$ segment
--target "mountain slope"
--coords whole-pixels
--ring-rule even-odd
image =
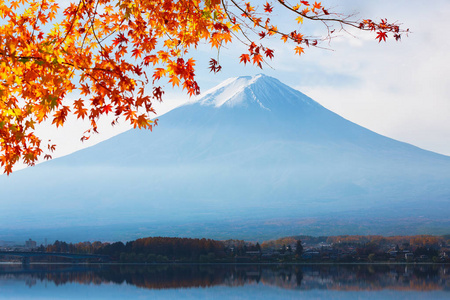
[[[391,233],[400,234],[429,232],[442,233],[450,228],[450,158],[381,136],[346,120],[324,108],[310,98],[269,76],[232,78],[205,94],[202,98],[173,110],[160,118],[159,126],[152,132],[132,130],[92,147],[38,166],[18,172],[9,177],[0,177],[3,209],[0,213],[0,227],[17,233],[19,228],[35,227],[37,235],[46,233],[38,228],[63,227],[74,236],[80,232],[79,226],[97,226],[94,238],[130,238],[141,235],[178,235],[191,236],[263,238],[294,233],[317,234],[357,233]]]

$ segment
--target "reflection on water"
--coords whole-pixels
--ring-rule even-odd
[[[37,285],[52,283],[57,286],[72,284],[90,285],[125,284],[152,290],[186,288],[206,288],[218,286],[233,287],[241,287],[249,285],[259,285],[270,286],[290,290],[324,290],[347,291],[369,291],[392,290],[423,292],[430,291],[437,291],[450,292],[450,265],[63,265],[59,264],[49,265],[34,264],[24,267],[19,264],[2,264],[0,268],[0,287],[9,281],[20,282],[32,288]]]

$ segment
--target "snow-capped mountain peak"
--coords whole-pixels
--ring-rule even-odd
[[[254,77],[245,76],[230,78],[226,80],[217,86],[207,91],[201,95],[199,101],[202,105],[219,107],[223,105],[232,107],[241,104],[244,99],[242,95],[243,91],[250,86],[259,79],[263,75],[258,75]]]
[[[14,235],[24,241],[33,232],[37,235],[58,239],[61,233],[73,240],[87,239],[124,240],[146,236],[173,236],[254,239],[303,234],[322,235],[347,234],[415,234],[421,232],[443,234],[450,228],[450,158],[384,137],[359,126],[324,108],[300,92],[268,76],[232,78],[201,96],[196,102],[178,107],[160,117],[159,125],[153,131],[131,130],[94,146],[7,176],[0,176],[1,205],[0,214],[0,241]]]
[[[244,76],[231,78],[225,81],[213,88],[200,95],[194,102],[203,106],[226,107],[230,108],[239,106],[243,107],[255,106],[268,111],[272,111],[275,108],[286,105],[296,105],[300,104],[317,105],[317,103],[298,91],[292,89],[282,83],[276,79],[262,74],[254,76]]]

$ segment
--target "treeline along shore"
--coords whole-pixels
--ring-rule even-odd
[[[108,256],[110,262],[129,263],[282,263],[327,262],[343,263],[354,262],[417,262],[450,263],[450,235],[440,236],[419,235],[415,236],[334,236],[326,237],[296,236],[267,241],[261,243],[238,240],[231,240],[221,241],[209,239],[166,237],[149,237],[126,242],[91,242],[69,243],[58,240],[46,246],[42,245],[27,249],[16,247],[2,248],[3,253],[10,251],[15,252],[21,251],[82,254],[94,254]],[[30,258],[31,262],[66,262],[68,258],[58,257],[42,257],[36,256]],[[0,261],[12,261],[20,259],[12,255],[4,254],[0,256]],[[96,257],[83,259],[87,262],[96,262]]]

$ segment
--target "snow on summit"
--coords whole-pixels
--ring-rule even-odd
[[[263,75],[258,75],[254,77],[246,76],[231,78],[226,80],[217,86],[209,90],[203,95],[202,94],[199,102],[203,105],[219,107],[223,105],[229,106],[231,107],[242,104],[244,98],[242,94],[243,91]]]
[[[271,111],[275,106],[279,106],[283,104],[292,104],[297,105],[299,102],[311,105],[318,104],[301,93],[290,88],[280,82],[277,79],[261,74],[254,76],[245,76],[230,78],[213,88],[200,95],[194,102],[204,106],[223,107],[249,106],[256,105],[265,110]]]

